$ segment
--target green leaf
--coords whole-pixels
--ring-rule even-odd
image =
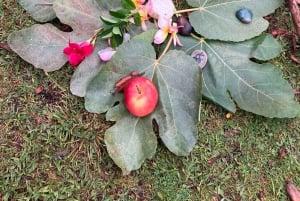
[[[111,47],[114,48],[118,47],[121,43],[122,45],[123,39],[122,35],[116,34],[118,35],[114,34],[113,34],[111,38]]]
[[[97,36],[102,39],[106,39],[112,37],[113,36],[112,29],[113,31],[113,27],[111,26],[109,27],[105,27],[105,29]]]
[[[52,3],[56,0],[46,0],[48,1],[40,0],[18,0],[19,4],[28,12],[29,12],[33,19],[39,22],[46,22],[50,21],[56,17],[56,15],[51,4]]]
[[[155,135],[152,130],[152,122],[150,117],[142,118],[138,118],[131,116],[126,117],[128,118],[123,118],[105,132],[105,143],[107,147],[108,152],[110,156],[114,161],[122,170],[123,174],[125,175],[130,173],[130,171],[138,169],[144,161],[146,159],[151,159],[155,153],[157,145],[157,140]],[[122,131],[119,129],[122,128]]]
[[[135,9],[135,6],[132,0],[121,0],[122,7],[126,9],[131,10]]]
[[[195,11],[190,14],[189,17],[190,22],[196,32],[208,39],[214,39],[226,41],[241,41],[252,38],[259,35],[268,28],[268,23],[263,17],[273,12],[277,8],[281,6],[283,2],[282,0],[246,0],[248,1],[240,0],[222,0],[224,1],[216,0],[211,1],[203,0],[187,0],[188,4],[193,7],[195,7]],[[235,14],[237,10],[242,8],[247,8],[251,10],[253,14],[253,21],[249,24],[243,24],[236,18]]]
[[[203,49],[208,54],[208,62],[203,70],[202,90],[204,96],[208,98],[232,112],[236,112],[236,105],[242,109],[257,114],[268,117],[276,117],[280,118],[289,117],[294,117],[300,114],[300,105],[294,99],[293,90],[285,79],[283,79],[281,70],[269,63],[258,64],[249,60],[254,54],[256,58],[271,58],[276,55],[271,46],[266,45],[271,41],[270,36],[262,35],[242,43],[229,43],[217,41],[205,40],[199,40],[181,37],[180,39],[187,54],[191,54],[196,49]],[[269,55],[260,55],[260,44],[262,44],[266,51],[274,52]]]
[[[115,10],[117,11],[111,10],[110,9],[109,14],[114,17],[116,18],[123,19],[127,18],[127,17],[130,13],[130,11],[126,9],[122,9],[118,10]]]
[[[63,49],[68,46],[69,41],[79,43],[89,39],[102,24],[100,17],[101,11],[97,4],[94,0],[81,1],[69,0],[56,0],[53,4],[53,8],[61,22],[72,26],[73,31],[67,33],[59,30],[50,24],[34,25],[29,28],[14,32],[9,36],[8,41],[11,48],[26,61],[32,64],[37,68],[40,68],[48,72],[60,69],[67,61],[67,56],[63,54]]]
[[[257,47],[252,51],[251,56],[252,57],[261,60],[265,61],[277,57],[281,52],[282,48],[279,42],[273,37],[269,34],[262,34],[261,36],[256,38],[257,40],[257,41],[254,46],[255,47]]]
[[[141,25],[141,18],[139,13],[137,13],[133,15],[134,19],[134,24],[137,25]]]
[[[113,34],[117,35],[122,36],[122,33],[119,27],[113,27],[112,31],[113,33]]]
[[[100,16],[100,17],[104,24],[109,25],[114,25],[119,23],[120,21],[117,19],[108,18],[103,16]]]
[[[159,128],[159,135],[162,140],[169,150],[178,155],[187,155],[192,149],[196,142],[197,130],[196,128],[200,101],[201,77],[200,69],[194,59],[189,56],[185,55],[183,51],[171,50],[158,61],[155,51],[151,43],[153,39],[154,31],[152,30],[135,37],[130,41],[118,47],[118,51],[113,57],[111,61],[104,65],[97,76],[91,81],[87,89],[85,100],[85,106],[88,111],[96,113],[102,113],[107,112],[107,119],[117,121],[114,128],[116,133],[120,133],[127,132],[125,127],[118,123],[132,118],[132,116],[124,107],[122,94],[111,95],[114,89],[114,84],[122,77],[133,71],[140,72],[144,72],[144,76],[152,80],[158,89],[159,95],[159,102],[154,112],[145,118],[140,118],[142,123],[137,125],[136,129],[143,129],[139,127],[148,123],[147,130],[142,132],[152,133],[152,125],[150,119],[155,119]],[[121,155],[117,155],[119,161],[122,157]],[[134,157],[136,153],[129,153]],[[129,163],[132,159],[125,159]]]

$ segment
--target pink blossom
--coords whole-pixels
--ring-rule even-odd
[[[109,61],[116,52],[113,48],[109,47],[106,48],[101,50],[98,52],[98,56],[99,55],[101,61],[105,62]]]
[[[162,18],[167,19],[171,19],[174,14],[175,8],[174,4],[173,4],[172,0],[148,0],[147,5],[146,3],[147,12],[152,18],[157,19]]]
[[[80,64],[81,61],[83,60],[92,53],[94,48],[94,44],[89,42],[90,41],[85,41],[81,43],[73,43],[69,41],[69,46],[65,48],[64,48],[63,52],[68,56],[68,60],[70,64],[74,67]]]
[[[158,21],[158,25],[160,29],[157,31],[154,37],[154,43],[156,44],[160,44],[164,42],[168,35],[169,34],[171,34],[171,38],[172,36],[174,46],[176,46],[178,43],[179,46],[183,46],[182,45],[177,35],[178,29],[177,23],[172,22],[172,20],[171,19],[167,20],[163,18],[159,18]]]

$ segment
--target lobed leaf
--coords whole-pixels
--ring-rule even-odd
[[[130,121],[139,122],[134,129],[142,130],[142,133],[153,133],[152,126],[152,119],[155,119],[158,125],[159,135],[169,150],[178,155],[187,155],[192,149],[196,142],[197,131],[196,127],[200,100],[201,78],[201,74],[197,64],[194,59],[184,54],[184,52],[176,50],[169,51],[161,60],[157,60],[153,46],[149,43],[153,40],[154,31],[152,30],[135,37],[129,42],[119,46],[117,53],[113,56],[112,60],[103,66],[99,73],[90,83],[87,89],[85,100],[85,106],[88,111],[98,113],[107,112],[107,119],[117,121],[114,127],[114,139],[119,135],[132,135],[133,140],[138,138],[139,133],[130,133],[121,122],[126,122]],[[144,72],[144,76],[152,80],[158,88],[159,96],[159,102],[156,108],[152,114],[144,118],[133,117],[124,107],[122,94],[111,95],[114,89],[114,84],[122,77],[133,71]],[[131,168],[127,169],[124,164],[128,164],[132,160],[138,160],[126,158],[120,154],[116,154],[111,157],[122,168],[125,174]],[[125,149],[119,147],[119,143],[114,143],[114,149]],[[134,157],[137,153],[126,153]],[[126,149],[130,150],[135,150],[138,148],[134,147]],[[140,141],[136,145],[129,145],[131,146],[140,146]]]
[[[195,7],[195,11],[190,14],[189,17],[190,22],[196,32],[201,35],[208,39],[214,39],[226,41],[233,41],[237,42],[252,38],[259,35],[267,29],[269,23],[263,17],[273,12],[277,8],[281,6],[283,2],[282,0],[213,0],[187,0],[188,4],[193,7]],[[242,8],[247,8],[251,10],[253,14],[253,21],[249,24],[243,24],[236,18],[235,14],[237,10]]]
[[[257,114],[268,117],[276,117],[280,118],[289,117],[295,117],[300,114],[300,105],[294,99],[293,90],[285,79],[283,79],[281,70],[269,63],[258,64],[250,60],[251,57],[261,58],[265,59],[275,57],[278,53],[274,54],[273,46],[264,45],[272,41],[271,35],[264,35],[241,43],[227,43],[218,41],[204,40],[197,40],[189,38],[180,38],[184,45],[184,49],[188,55],[196,49],[203,49],[208,54],[208,62],[203,70],[202,87],[203,95],[222,106],[226,109],[232,112],[236,112],[236,105],[242,109]],[[260,54],[261,49],[272,52],[269,54]],[[262,44],[263,48],[259,45]]]
[[[136,118],[132,116],[128,116],[127,118],[123,118],[105,132],[105,142],[109,154],[116,164],[121,168],[124,175],[129,174],[133,170],[139,169],[141,165],[145,159],[151,159],[155,153],[157,145],[157,140],[155,135],[152,130],[151,118],[149,117],[141,119],[142,118]]]

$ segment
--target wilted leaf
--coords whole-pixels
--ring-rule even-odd
[[[190,21],[196,32],[208,39],[215,39],[227,41],[241,41],[252,38],[259,35],[268,28],[268,23],[263,17],[273,12],[277,8],[282,5],[283,1],[281,0],[246,0],[248,1],[240,0],[226,0],[220,1],[214,0],[210,1],[204,0],[187,0],[188,4],[193,7],[195,7],[197,11],[192,12],[189,17]],[[243,24],[236,18],[235,14],[237,10],[242,8],[247,8],[251,10],[253,14],[253,21],[249,24]]]
[[[109,63],[102,68],[97,76],[93,79],[88,87],[85,99],[85,106],[88,111],[99,113],[108,112],[109,119],[121,122],[132,121],[132,115],[124,108],[122,94],[112,95],[115,82],[132,71],[145,72],[144,76],[151,78],[159,90],[159,101],[158,105],[152,114],[145,118],[136,118],[138,123],[135,129],[146,129],[139,126],[147,124],[146,130],[143,130],[144,133],[152,133],[152,123],[149,119],[156,119],[159,129],[159,135],[169,150],[178,155],[187,155],[192,149],[196,142],[197,129],[196,128],[200,98],[200,90],[201,74],[197,64],[192,58],[184,54],[184,52],[175,50],[169,51],[160,61],[156,60],[155,50],[150,43],[153,39],[154,31],[149,31],[138,36],[129,42],[120,46],[117,52]],[[120,123],[116,123],[114,127],[114,132],[120,135],[125,132],[130,132]],[[122,155],[116,155],[114,161],[121,160]],[[135,152],[128,155],[134,156]],[[126,157],[126,163],[130,162]],[[138,142],[136,146],[140,146]],[[139,136],[139,133],[134,134]]]
[[[72,26],[73,30],[72,32],[63,32],[54,27],[52,24],[36,24],[29,28],[14,32],[8,37],[8,42],[13,51],[20,55],[23,59],[32,64],[37,68],[40,68],[48,72],[60,69],[67,61],[67,56],[63,54],[64,47],[68,46],[69,41],[76,42],[78,43],[89,39],[101,25],[101,21],[99,17],[101,14],[100,8],[94,0],[81,1],[67,0],[56,0],[53,4],[53,8],[61,22]]]
[[[19,3],[36,21],[41,22],[46,22],[51,20],[55,18],[56,16],[56,15],[51,4],[56,0],[46,0],[48,1],[42,0],[18,0]]]
[[[266,59],[276,55],[272,47],[267,49],[271,54],[263,55],[259,54],[261,47],[258,45],[269,43],[262,40],[270,41],[270,36],[262,36],[240,43],[229,43],[217,41],[203,40],[197,40],[189,38],[180,38],[183,44],[187,54],[191,54],[195,49],[203,49],[208,54],[208,62],[203,70],[203,75],[202,90],[204,96],[212,100],[232,112],[236,112],[236,105],[242,109],[261,115],[268,117],[277,117],[281,118],[288,117],[294,117],[300,114],[300,105],[294,99],[293,91],[287,81],[283,79],[281,70],[277,68],[269,63],[259,64],[253,62],[249,59],[254,56],[260,58]],[[267,44],[264,48],[268,47]]]
[[[105,136],[105,142],[109,154],[114,161],[122,170],[124,174],[128,174],[131,170],[135,170],[139,168],[146,158],[150,160],[155,153],[157,145],[157,140],[152,130],[151,117],[142,118],[136,118],[132,116],[127,116],[129,117],[124,118],[119,121],[113,126],[106,131]]]

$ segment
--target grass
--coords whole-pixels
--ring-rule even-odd
[[[226,111],[204,99],[202,120],[199,124],[199,139],[192,153],[186,157],[177,157],[171,153],[159,142],[158,150],[153,159],[145,162],[142,168],[125,177],[108,156],[103,139],[104,132],[112,123],[105,122],[103,116],[89,113],[84,109],[83,99],[73,96],[68,90],[63,91],[42,71],[33,67],[19,58],[16,54],[0,49],[0,107],[1,111],[0,122],[0,200],[168,200],[172,201],[199,200],[287,200],[285,189],[285,180],[290,180],[300,188],[300,119],[269,119],[248,113],[239,110],[231,119],[225,119]],[[5,42],[10,32],[30,26],[34,22],[15,1],[1,1],[0,6],[0,42]],[[295,89],[300,87],[300,68],[288,59],[289,43],[284,37],[278,40],[285,46],[281,56],[272,62],[283,70],[285,76]],[[66,65],[63,69],[49,74],[63,87],[67,89],[73,70]],[[286,28],[291,22],[287,11],[283,8],[277,11],[274,19],[282,19],[277,25]],[[39,86],[43,86],[43,94],[36,94],[34,90]]]

